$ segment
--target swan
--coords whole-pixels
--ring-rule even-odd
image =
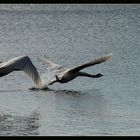
[[[94,75],[89,74],[85,72],[82,72],[81,70],[88,67],[98,64],[102,63],[112,58],[112,54],[111,53],[109,54],[104,56],[98,57],[91,61],[87,63],[85,63],[75,67],[75,68],[70,69],[54,63],[53,62],[49,60],[44,56],[44,58],[38,58],[38,60],[43,62],[43,64],[47,64],[49,70],[53,72],[53,78],[50,79],[47,84],[50,85],[51,85],[57,82],[62,83],[66,83],[74,79],[79,76],[89,77],[94,78],[98,78],[104,75],[100,74],[102,73],[98,73]],[[44,86],[45,88],[45,85]],[[43,87],[42,88],[43,90]]]
[[[11,59],[5,62],[2,62],[1,60],[0,65],[0,77],[7,75],[12,72],[15,71],[24,71],[28,76],[34,83],[36,86],[40,86],[41,82],[41,80],[36,68],[33,64],[31,60],[28,56],[24,55],[23,56],[19,56]]]

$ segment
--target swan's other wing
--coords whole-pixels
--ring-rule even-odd
[[[45,58],[38,58],[39,61],[42,61],[42,63],[47,65],[49,70],[54,71],[59,71],[60,69],[60,71],[66,67],[64,67],[62,66],[52,62],[52,61],[49,60]]]
[[[20,57],[16,57],[4,63],[2,63],[4,64],[0,67],[6,71],[8,71],[8,70],[12,72],[13,71],[18,71],[16,70],[20,71],[24,71],[28,76],[34,83],[37,87],[40,83],[41,85],[41,80],[36,68],[28,56],[18,56]]]
[[[83,64],[72,69],[70,69],[76,71],[80,71],[80,70],[85,68],[88,67],[98,64],[102,63],[112,58],[112,54],[109,54],[107,55],[95,58],[93,61],[91,61],[88,63]]]

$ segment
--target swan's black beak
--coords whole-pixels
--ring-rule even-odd
[[[99,73],[95,75],[94,74],[94,78],[98,78],[103,76],[105,76],[100,73]]]

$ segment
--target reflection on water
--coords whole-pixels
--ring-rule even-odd
[[[60,90],[52,89],[47,90],[50,92],[56,93],[54,94],[65,95],[78,96],[80,96],[82,93],[80,91],[68,90]]]
[[[85,94],[86,93],[81,93],[81,91],[77,91],[64,89],[65,90],[56,89],[46,88],[45,90],[45,88],[40,91],[45,92],[49,92],[61,95],[63,94],[67,95],[78,96],[81,94]],[[41,89],[33,88],[29,88],[30,91],[37,91],[37,92]]]
[[[48,136],[56,135],[54,136],[61,135],[86,135],[86,133],[91,134],[96,131],[96,127],[99,129],[97,124],[95,123],[99,120],[103,120],[104,122],[104,117],[106,117],[109,113],[107,109],[107,105],[106,100],[102,94],[100,89],[96,89],[92,88],[89,92],[85,90],[86,91],[81,91],[63,90],[59,90],[41,91],[40,93],[36,93],[38,94],[38,100],[41,107],[40,108],[41,120],[40,122],[41,126],[39,130],[40,130],[40,135],[50,135]],[[104,128],[101,128],[100,132],[104,132]],[[81,132],[82,129],[82,134]]]
[[[8,135],[12,136],[21,135],[37,135],[39,134],[38,130],[39,126],[38,119],[39,121],[39,114],[35,112],[33,113],[28,116],[22,116],[7,114],[1,113],[0,116],[0,135],[6,136]]]

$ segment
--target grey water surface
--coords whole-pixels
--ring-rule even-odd
[[[102,64],[84,69],[84,71],[91,73],[102,73],[104,76],[98,79],[79,77],[69,83],[63,84],[57,83],[48,87],[51,89],[44,91],[30,91],[29,88],[33,86],[32,81],[22,72],[15,72],[0,78],[0,136],[21,136],[25,135],[44,136],[82,136],[125,135],[140,135],[140,5],[124,4],[122,5],[100,4],[29,4],[0,4],[0,61],[4,61],[20,55],[28,55],[36,67],[41,76],[47,74],[46,66],[41,64],[37,58],[44,55],[54,62],[70,68],[89,61],[96,57],[111,53],[113,54],[112,60],[106,62]]]

